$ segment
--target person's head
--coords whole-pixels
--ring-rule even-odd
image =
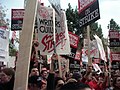
[[[99,74],[95,71],[92,72],[92,77],[95,77],[97,80],[99,78],[100,74]]]
[[[78,72],[74,72],[72,76],[72,78],[78,80],[76,81],[80,81],[81,77],[80,73]]]
[[[43,79],[47,79],[48,74],[47,70],[42,70],[41,72],[41,76]]]
[[[1,83],[5,83],[9,82],[13,77],[14,79],[14,73],[15,75],[14,69],[10,68],[5,68],[1,70],[0,75],[0,81]]]
[[[40,77],[38,76],[32,76],[28,78],[28,86],[30,90],[35,90],[41,87],[42,83],[42,81]]]
[[[89,85],[79,82],[69,82],[71,83],[67,83],[63,85],[60,89],[61,90],[91,90],[89,86]]]
[[[64,85],[64,80],[60,77],[55,77],[55,89],[57,89]]]
[[[36,68],[32,68],[31,71],[30,76],[39,76],[39,72],[37,68],[35,67]]]
[[[75,79],[73,78],[69,78],[71,79],[68,79],[66,83],[75,82],[79,82]]]
[[[55,70],[55,77],[59,77],[59,70]]]
[[[70,79],[73,75],[73,73],[69,73],[69,77]]]
[[[120,88],[120,75],[119,77],[115,77],[113,80],[113,86],[119,88]]]

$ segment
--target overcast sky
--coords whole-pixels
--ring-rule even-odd
[[[107,37],[108,36],[108,32],[107,25],[108,25],[111,18],[113,18],[120,26],[120,9],[119,11],[120,7],[120,0],[99,0],[100,13],[101,19],[100,18],[97,22],[100,24],[101,24],[103,31],[104,37]],[[7,10],[8,8],[7,16],[10,20],[11,17],[11,8],[15,9],[16,8],[23,8],[24,4],[24,0],[0,0],[0,4],[1,3],[6,6]],[[74,8],[77,6],[78,6],[78,0],[60,0],[61,2],[61,8],[64,9],[68,8],[68,3],[70,3],[73,9]],[[41,0],[41,2],[43,2],[45,6],[49,6],[50,5],[48,1],[49,0]]]

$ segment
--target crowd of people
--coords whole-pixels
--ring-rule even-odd
[[[92,66],[87,66],[85,70],[85,71],[80,72],[82,71],[67,72],[61,77],[60,78],[59,71],[59,70],[54,71],[53,69],[48,70],[47,68],[42,68],[42,69],[40,72],[39,69],[36,65],[33,65],[33,66],[30,70],[28,77],[28,90],[120,90],[120,68],[119,68],[115,70],[111,70],[111,72],[110,73],[107,69],[101,73],[99,73],[93,70]],[[0,72],[0,90],[13,90],[15,77],[15,69],[11,68],[2,68]]]
[[[94,70],[93,66],[88,66],[84,67],[84,71],[82,68],[80,70],[64,71],[64,74],[63,72],[61,77],[60,72],[60,70],[59,69],[55,70],[52,64],[55,64],[52,62],[51,67],[40,67],[40,62],[35,58],[37,51],[36,53],[36,48],[32,48],[31,56],[30,65],[28,76],[28,90],[120,90],[120,70],[120,65],[118,66],[119,68],[115,69],[112,69],[112,68],[109,70],[105,67],[101,73],[98,73],[100,72]],[[13,68],[4,67],[0,69],[0,90],[12,90],[14,89],[14,85],[15,77],[16,68],[17,67]],[[51,61],[55,61],[54,60],[57,56],[58,58],[57,54],[53,54],[52,58],[51,56]],[[35,47],[38,46],[38,43],[36,44],[33,44],[33,46],[35,45]],[[39,59],[42,58],[42,56],[41,58],[38,52]]]

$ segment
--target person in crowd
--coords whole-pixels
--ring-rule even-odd
[[[47,70],[43,70],[41,71],[41,75],[42,81],[43,79],[46,83],[48,75],[48,74]]]
[[[30,76],[28,80],[28,90],[40,90],[42,82],[41,81],[40,77],[35,75],[34,76]]]
[[[42,83],[41,88],[43,88],[41,89],[46,88],[48,75],[47,69],[42,69],[40,76]]]
[[[15,72],[13,68],[5,68],[1,70],[0,75],[0,90],[13,90],[14,84]]]
[[[55,77],[55,85],[54,83],[55,90],[59,90],[61,86],[63,86],[65,82],[64,82],[63,78],[59,77]]]
[[[31,90],[35,90],[40,89],[41,84],[41,80],[38,69],[39,68],[33,67],[30,72],[28,80],[28,89]]]
[[[72,76],[72,78],[78,81],[79,83],[81,79],[81,77],[80,72],[74,72]]]
[[[98,76],[98,74],[92,71],[92,67],[88,67],[87,70],[86,74],[82,77],[81,82],[88,84],[91,88],[91,89],[100,90],[105,90],[106,86],[107,88],[108,78],[108,72],[106,71],[103,77]]]
[[[112,90],[120,90],[120,76],[116,76],[118,77],[113,78],[113,85],[114,89]]]
[[[31,69],[31,71],[29,77],[34,76],[39,76],[39,73],[38,68],[34,67]]]
[[[90,89],[89,85],[79,82],[69,82],[71,83],[67,83],[62,86],[61,86],[60,90],[91,90],[91,87]]]

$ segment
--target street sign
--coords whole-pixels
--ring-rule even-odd
[[[89,24],[94,22],[99,19],[100,19],[99,7],[99,3],[98,0],[78,0],[78,5],[79,9],[78,7],[79,13],[79,18],[80,16],[79,25],[81,27],[89,25]]]

